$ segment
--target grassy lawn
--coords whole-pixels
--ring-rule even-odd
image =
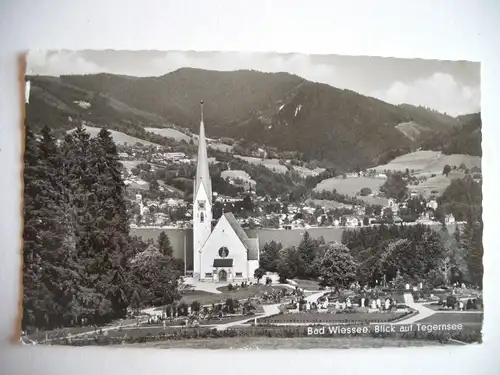
[[[380,187],[384,184],[385,180],[381,179],[365,177],[352,177],[344,179],[342,178],[336,177],[321,181],[314,189],[316,191],[321,191],[326,190],[331,191],[335,188],[339,194],[345,194],[350,196],[355,194],[365,187],[370,188],[374,192],[378,192]]]
[[[219,299],[221,295],[199,290],[193,290],[191,291],[187,291],[183,293],[180,302],[183,302],[187,304],[191,304],[192,302],[196,300],[203,304],[203,302],[206,298],[208,301],[211,297],[215,296],[219,296]],[[205,304],[211,303],[213,302],[208,302]]]
[[[294,282],[298,284],[296,285],[300,288],[302,288],[308,290],[319,290],[319,283],[316,281],[311,280],[293,279]]]
[[[483,314],[479,314],[475,313],[474,314],[462,313],[437,313],[433,315],[418,321],[417,323],[447,324],[459,323],[466,324],[472,323],[477,324],[482,324],[483,320]]]
[[[216,317],[210,320],[199,320],[199,325],[213,325],[230,323],[234,322],[239,321],[249,320],[259,316],[259,310],[256,315],[251,315],[247,316],[243,315],[236,315],[230,316],[220,319]],[[188,317],[184,319],[182,318],[173,320],[171,321],[167,320],[166,325],[167,327],[176,326],[181,326],[185,321]],[[152,328],[163,328],[163,322],[158,324],[147,324],[141,325],[141,328],[146,329],[149,327]],[[125,328],[126,330],[137,329],[134,327],[130,328]]]
[[[195,300],[199,302],[203,305],[223,303],[229,298],[238,299],[238,300],[247,299],[266,292],[277,291],[286,287],[280,286],[253,285],[246,288],[241,288],[237,290],[228,290],[227,286],[219,288],[217,289],[223,293],[219,294],[215,294],[199,291],[186,292],[182,297],[181,301],[189,304]]]
[[[392,320],[403,316],[405,314],[401,312],[394,312],[380,313],[376,312],[372,313],[340,313],[336,314],[307,312],[308,313],[294,313],[278,315],[264,319],[261,319],[260,322],[265,323],[299,323],[308,322],[313,323],[317,322],[326,323],[363,322],[371,322]]]

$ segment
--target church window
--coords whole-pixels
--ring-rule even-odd
[[[200,210],[204,210],[205,208],[205,201],[198,201],[198,209]]]
[[[205,273],[205,277],[212,277],[212,273]]]
[[[242,272],[236,272],[236,277],[242,277],[242,275],[243,277]]]
[[[221,258],[225,258],[229,255],[229,251],[227,247],[224,246],[220,248],[218,253]]]
[[[200,222],[203,223],[204,221],[204,214],[202,211],[200,214]]]

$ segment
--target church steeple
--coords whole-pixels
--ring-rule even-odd
[[[195,197],[201,185],[203,185],[209,200],[209,204],[211,204],[212,194],[212,189],[210,177],[206,143],[203,113],[203,99],[200,104],[201,114],[200,128],[199,132],[198,145],[198,153],[196,175],[195,185],[194,196]]]

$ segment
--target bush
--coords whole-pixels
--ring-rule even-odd
[[[233,285],[230,283],[229,282],[227,289],[228,287],[228,291],[230,291],[234,289]]]
[[[371,194],[372,192],[371,188],[365,187],[360,190],[360,195],[363,196],[367,196]]]

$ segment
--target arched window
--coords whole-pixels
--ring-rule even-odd
[[[202,211],[200,214],[200,222],[203,223],[204,221],[204,214]]]

